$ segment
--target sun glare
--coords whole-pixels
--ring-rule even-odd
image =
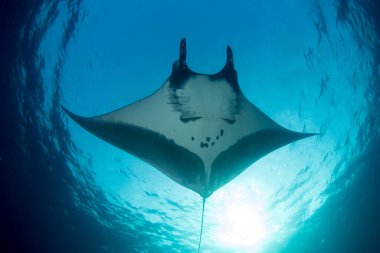
[[[252,205],[233,205],[233,204],[225,209],[224,213],[220,213],[219,219],[220,225],[215,233],[216,239],[220,244],[227,246],[242,246],[242,247],[258,245],[266,238],[267,234],[267,229],[264,218],[256,207]]]

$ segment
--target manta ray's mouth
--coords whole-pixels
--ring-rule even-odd
[[[186,40],[182,39],[180,43],[180,55],[178,60],[173,63],[172,72],[171,76],[169,77],[170,83],[170,87],[175,89],[184,87],[182,86],[188,79],[197,75],[203,75],[208,77],[212,81],[223,79],[227,80],[231,85],[231,86],[235,92],[239,92],[240,88],[238,84],[237,73],[234,67],[233,56],[232,50],[230,46],[227,46],[227,56],[225,66],[218,72],[214,74],[203,74],[197,73],[191,70],[188,66],[186,62],[187,55],[186,44]]]

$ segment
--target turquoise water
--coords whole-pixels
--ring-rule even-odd
[[[295,131],[320,133],[317,137],[309,138],[286,146],[266,156],[251,166],[238,177],[217,191],[207,200],[201,252],[374,252],[379,251],[379,171],[378,159],[379,139],[379,25],[376,21],[378,7],[369,1],[282,1],[147,1],[51,1],[29,6],[31,10],[13,37],[19,44],[8,73],[13,84],[5,87],[3,103],[13,121],[4,130],[1,154],[3,195],[9,209],[4,214],[7,247],[30,252],[197,252],[202,206],[201,196],[176,183],[151,166],[91,135],[66,117],[60,108],[61,103],[80,115],[94,116],[119,108],[151,94],[159,88],[171,73],[172,64],[178,57],[179,40],[187,39],[187,61],[190,68],[200,73],[215,73],[225,65],[225,46],[230,45],[234,52],[234,60],[241,88],[246,97],[279,124]],[[23,241],[25,248],[17,245],[14,241]],[[12,52],[3,55],[12,57]]]

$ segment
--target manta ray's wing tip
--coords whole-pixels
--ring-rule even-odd
[[[319,135],[321,134],[319,133],[299,133],[299,139],[303,139],[314,136]]]
[[[76,115],[70,111],[65,107],[61,104],[59,104],[63,111],[72,118],[75,118]]]
[[[63,111],[67,112],[65,113],[69,112],[67,108],[65,107],[60,103],[59,104],[59,105]]]
[[[77,115],[69,110],[61,104],[60,105],[61,107],[64,112],[72,119],[79,124],[82,125],[83,123],[87,118],[88,117],[85,117]]]
[[[320,135],[320,133],[303,133],[307,135],[306,137],[312,137],[310,136]]]
[[[70,118],[75,122],[87,130],[96,135],[93,130],[96,126],[96,121],[94,118],[96,117],[87,117],[78,115],[72,112],[60,104],[60,105],[62,109],[68,116]]]
[[[317,135],[319,134],[317,133],[307,133],[292,131],[287,130],[284,132],[286,132],[285,134],[289,140],[293,140],[289,142],[292,142],[300,140]]]

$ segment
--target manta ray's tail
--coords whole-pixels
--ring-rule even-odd
[[[204,213],[205,203],[206,199],[207,198],[203,197],[202,210],[202,215],[201,224],[200,235],[198,249],[198,253],[200,252],[201,243],[202,239],[203,229]]]

